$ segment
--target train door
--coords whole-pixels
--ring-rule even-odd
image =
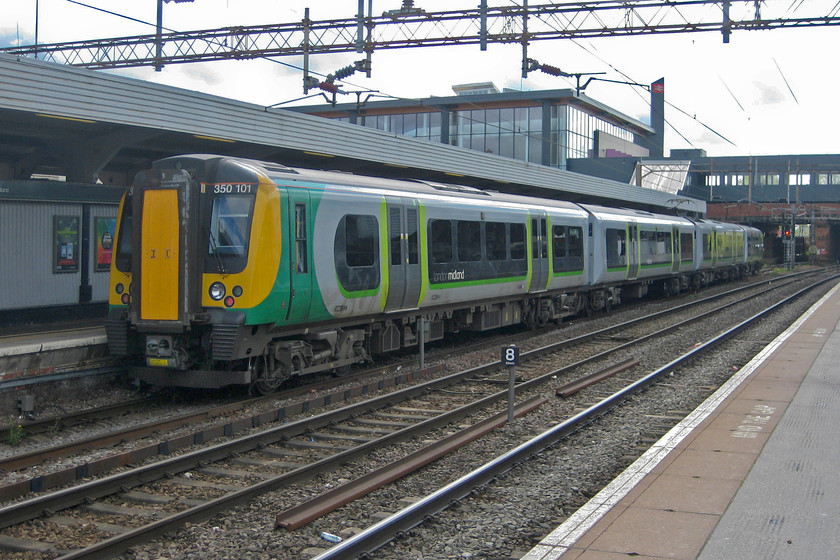
[[[140,242],[141,253],[140,260],[140,320],[154,320],[177,321],[179,317],[180,259],[180,218],[178,189],[148,189],[143,192],[141,237]]]
[[[628,259],[628,279],[635,279],[638,277],[640,265],[640,251],[639,232],[637,223],[631,220],[628,226],[627,255]]]
[[[391,311],[416,308],[418,306],[422,280],[422,274],[419,258],[420,254],[419,225],[419,209],[417,201],[404,201],[400,199],[387,199],[388,231],[388,292],[385,311]]]
[[[546,290],[549,277],[548,240],[547,215],[545,211],[532,214],[531,221],[532,269],[532,277],[529,292],[535,292]]]
[[[672,272],[678,272],[681,264],[681,257],[680,230],[678,226],[673,226],[671,239],[672,249]]]
[[[310,258],[311,234],[310,196],[307,190],[289,188],[287,208],[285,218],[288,224],[286,237],[288,241],[286,248],[290,257],[290,277],[289,302],[287,316],[287,320],[296,322],[308,319],[310,312],[312,293],[313,271],[313,264]]]

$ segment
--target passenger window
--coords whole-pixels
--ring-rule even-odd
[[[430,223],[430,237],[429,242],[431,246],[430,251],[433,263],[448,263],[453,261],[452,236],[452,228],[450,220],[432,220]]]
[[[580,227],[568,227],[568,253],[570,257],[581,258],[583,257],[583,229]]]
[[[552,250],[555,259],[559,258],[563,258],[567,256],[567,228],[564,226],[553,226],[552,229],[553,232],[552,237],[553,242]]]
[[[489,260],[494,261],[502,261],[506,260],[507,252],[507,238],[505,224],[496,222],[490,222],[485,224],[486,244],[486,253]]]
[[[376,260],[376,244],[377,227],[376,220],[370,216],[347,215],[345,219],[346,261],[348,267],[359,267],[372,266]]]
[[[511,260],[524,260],[526,257],[526,231],[525,224],[521,223],[512,223],[510,226],[510,242]]]
[[[481,260],[481,247],[480,222],[472,221],[458,221],[458,258],[459,262],[473,262]]]
[[[552,226],[552,243],[553,271],[557,273],[575,271],[583,269],[583,251],[582,228],[569,226]]]

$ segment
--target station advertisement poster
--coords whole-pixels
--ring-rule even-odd
[[[108,271],[112,262],[113,248],[113,244],[116,220],[115,218],[106,218],[98,217],[95,220],[96,258],[96,272]]]
[[[54,272],[77,272],[79,269],[79,233],[80,218],[77,216],[54,216]]]

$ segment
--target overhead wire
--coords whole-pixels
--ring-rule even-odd
[[[570,150],[570,145],[560,143],[552,138],[546,139],[532,131],[523,131],[513,122],[505,122],[491,123],[463,115],[463,111],[457,111],[457,118],[473,123],[479,123],[487,127],[496,129],[499,133],[508,132],[524,135],[540,142],[549,141],[555,149]],[[137,23],[157,28],[157,24],[145,21],[76,0],[66,0],[70,3],[101,12]],[[574,44],[602,62],[629,80],[635,82],[630,76],[582,45],[577,40],[571,39]],[[408,102],[415,103],[420,106],[427,106],[423,101],[415,98],[407,98],[381,93],[385,97]],[[300,71],[304,70],[298,66],[280,61],[268,56],[262,56],[261,58]],[[340,80],[346,84],[364,91],[373,92],[370,88],[353,83],[347,80]],[[666,120],[667,124],[685,141],[690,145],[694,146],[675,126]],[[484,108],[464,98],[463,106],[471,106],[475,109],[484,110]],[[730,141],[694,117],[696,121],[731,144]],[[551,27],[554,25],[546,21],[540,15],[535,15]],[[168,32],[178,33],[178,31],[169,28],[161,27]],[[688,114],[669,102],[668,104],[686,115]],[[313,71],[309,72],[314,75],[325,77],[323,74]],[[642,97],[638,91],[634,90],[636,94]],[[511,3],[519,6],[515,0]],[[683,14],[679,13],[680,17],[686,18]],[[471,142],[472,134],[462,136],[469,136]],[[572,23],[567,17],[568,23]],[[556,15],[551,16],[556,19]]]

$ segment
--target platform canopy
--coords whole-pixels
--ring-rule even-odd
[[[274,161],[293,166],[333,169],[380,176],[405,177],[463,184],[519,194],[666,211],[675,207],[671,194],[470,150],[279,109],[275,109],[108,73],[75,68],[0,54],[0,179],[28,179],[33,172],[54,172],[76,182],[126,183],[136,170],[156,159],[182,153],[219,153]],[[705,213],[705,202],[693,199],[679,206],[681,212]]]

